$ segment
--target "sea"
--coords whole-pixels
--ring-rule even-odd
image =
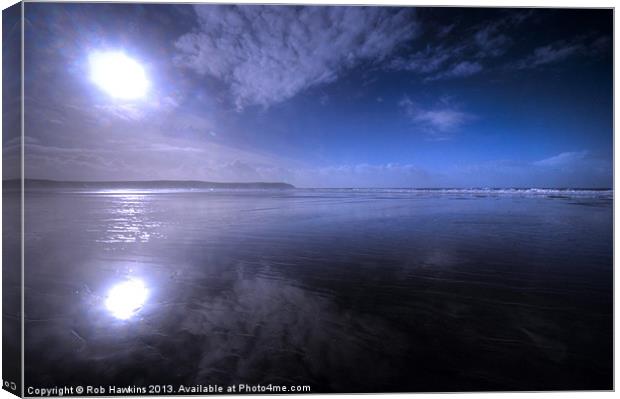
[[[25,387],[71,386],[166,387],[162,393],[179,393],[179,387],[231,386],[276,387],[289,393],[521,391],[613,389],[613,190],[541,189],[125,189],[46,188],[25,191],[24,242],[25,309],[24,338]]]

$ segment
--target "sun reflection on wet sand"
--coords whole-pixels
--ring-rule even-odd
[[[112,287],[108,293],[105,301],[105,305],[107,309],[112,315],[118,319],[125,320],[129,319],[139,312],[148,298],[149,291],[143,282],[137,279],[131,279],[119,283]]]
[[[135,384],[142,381],[191,384],[214,383],[225,385],[241,382],[310,384],[315,392],[476,390],[497,389],[606,388],[612,368],[611,351],[611,201],[607,199],[561,199],[512,197],[456,199],[450,196],[345,194],[301,191],[285,196],[278,192],[227,193],[105,194],[30,194],[25,228],[28,271],[26,276],[25,371],[29,383],[43,386],[76,383]],[[532,359],[524,370],[522,359]]]
[[[149,206],[151,198],[145,193],[136,193],[117,190],[115,191],[110,190],[99,194],[106,196],[111,200],[111,210],[105,233],[96,241],[107,243],[120,243],[147,242],[152,238],[161,235],[158,231],[161,224],[155,220],[150,212]]]

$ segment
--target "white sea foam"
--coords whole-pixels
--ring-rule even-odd
[[[461,195],[495,195],[536,196],[559,197],[577,197],[608,198],[613,199],[613,190],[607,189],[566,189],[544,188],[330,188],[328,189],[304,189],[309,191],[316,192],[325,191],[335,193],[357,193],[416,194]]]
[[[140,195],[178,194],[193,193],[281,193],[294,196],[301,193],[310,193],[314,195],[326,194],[375,195],[379,194],[410,195],[428,195],[451,196],[455,195],[466,196],[522,196],[560,198],[586,198],[613,199],[613,189],[566,189],[544,188],[299,188],[282,190],[278,189],[242,188],[166,188],[148,189],[129,188],[125,189],[69,189],[51,190],[58,193],[113,196]]]

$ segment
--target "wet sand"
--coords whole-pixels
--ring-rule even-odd
[[[140,191],[42,191],[26,195],[26,267],[25,386],[79,385],[214,384],[308,384],[314,392],[366,392],[612,389],[612,196],[599,193],[526,193],[369,191],[329,190],[156,192]],[[132,294],[112,294],[115,286],[137,281],[144,289],[143,299]]]

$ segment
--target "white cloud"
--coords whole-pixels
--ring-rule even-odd
[[[542,46],[535,48],[531,54],[517,62],[515,65],[517,69],[530,69],[539,67],[544,65],[563,61],[570,58],[580,56],[596,56],[611,52],[612,47],[609,38],[605,36],[596,37],[591,35],[589,36],[579,36],[567,41],[563,40],[558,41]]]
[[[448,171],[448,185],[458,186],[467,181],[470,186],[487,187],[535,187],[544,188],[561,187],[584,188],[590,187],[597,188],[607,188],[612,186],[613,167],[610,161],[593,155],[590,151],[584,150],[580,151],[564,152],[537,161],[497,160],[477,164],[461,165]]]
[[[362,163],[358,164],[344,164],[313,168],[303,168],[289,170],[290,182],[300,187],[335,187],[339,188],[354,187],[387,187],[391,188],[414,187],[426,187],[432,184],[434,178],[427,170],[412,164],[401,164],[395,163],[375,164]]]
[[[474,34],[474,41],[478,48],[478,52],[477,56],[480,58],[491,57],[496,57],[504,54],[508,47],[513,41],[505,34],[501,33],[501,29],[505,27],[506,23],[505,20],[500,20],[499,22],[490,24],[482,27]]]
[[[587,158],[589,154],[588,151],[584,150],[583,151],[573,152],[564,152],[557,155],[534,162],[534,165],[539,166],[558,168],[575,165],[575,163],[579,162]]]
[[[421,107],[412,101],[409,97],[405,96],[399,103],[399,105],[414,124],[429,134],[435,139],[445,139],[460,129],[465,123],[473,118],[471,114],[458,110],[450,101],[445,99],[433,108],[425,108]]]
[[[514,41],[509,35],[517,27],[530,16],[531,12],[517,11],[498,19],[485,22],[474,27],[460,32],[455,24],[444,26],[432,26],[437,32],[438,44],[427,44],[424,48],[404,57],[399,57],[391,61],[390,68],[410,71],[427,76],[425,81],[430,81],[448,78],[455,78],[471,76],[482,71],[489,60],[504,55]],[[446,40],[446,36],[458,36],[457,40]]]
[[[561,41],[563,42],[558,42],[536,48],[532,54],[519,62],[516,66],[521,69],[530,68],[534,68],[546,64],[561,61],[579,53],[584,51],[583,44],[574,42],[572,43],[568,43]]]
[[[176,58],[177,65],[189,68],[202,75],[207,75],[221,80],[229,85],[236,107],[241,109],[249,105],[269,106],[292,97],[306,88],[336,80],[343,71],[365,61],[380,62],[398,46],[414,37],[417,29],[412,8],[349,7],[235,6],[220,6],[198,5],[194,7],[198,16],[199,30],[181,36],[175,44],[179,52]]]
[[[463,49],[462,47],[447,47],[440,45],[436,46],[428,45],[423,49],[418,51],[404,58],[400,57],[393,60],[390,64],[391,68],[399,70],[405,70],[423,74],[431,73],[443,68],[446,63],[452,58],[459,55]]]
[[[428,78],[427,80],[434,80],[451,78],[464,77],[470,76],[479,73],[483,68],[481,64],[477,62],[463,61],[454,65],[449,69],[445,71]]]

